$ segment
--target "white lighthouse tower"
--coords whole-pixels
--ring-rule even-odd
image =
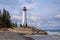
[[[24,6],[23,10],[22,21],[22,26],[27,27],[27,16],[26,13],[27,15],[27,10],[25,6]]]

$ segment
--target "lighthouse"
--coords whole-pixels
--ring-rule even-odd
[[[25,6],[23,8],[22,20],[22,25],[23,27],[27,27],[27,10]]]

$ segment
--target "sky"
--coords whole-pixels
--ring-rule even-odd
[[[60,30],[60,0],[0,0],[0,8],[2,11],[4,7],[8,12],[9,10],[9,14],[10,12],[12,22],[20,24],[22,23],[22,11],[24,10],[22,10],[25,5],[27,8],[27,21],[28,25],[29,25],[39,28],[37,29],[50,30]]]

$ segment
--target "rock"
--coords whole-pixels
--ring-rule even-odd
[[[4,28],[0,29],[0,32],[6,31],[11,32],[19,33],[25,35],[33,35],[37,34],[42,35],[47,35],[47,33],[45,31],[37,29],[38,28],[32,27],[29,27],[25,28],[12,28],[14,29],[10,28]]]
[[[0,32],[0,40],[28,40],[28,37],[25,37],[17,33],[9,32],[4,31],[6,32]]]

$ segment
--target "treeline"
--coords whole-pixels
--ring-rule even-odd
[[[4,10],[0,10],[0,28],[11,28],[16,27],[16,24],[12,23],[10,18],[11,18],[10,14],[7,10],[3,9]]]

